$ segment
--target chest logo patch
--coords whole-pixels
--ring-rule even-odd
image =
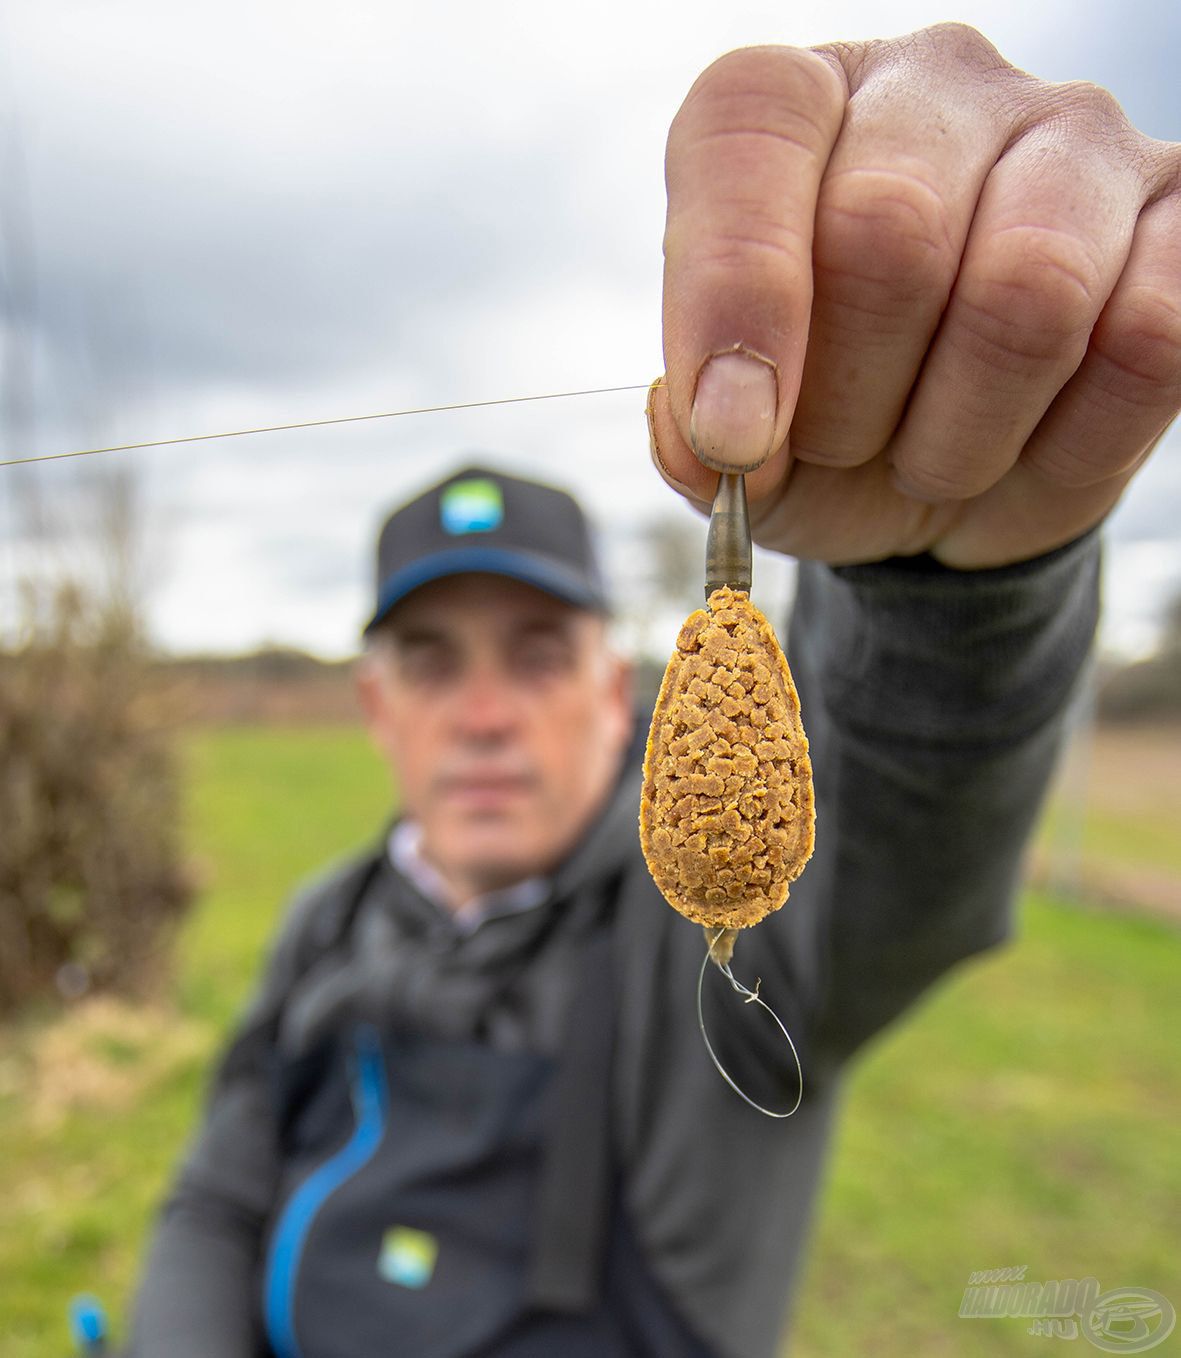
[[[387,1281],[404,1287],[419,1289],[427,1286],[433,1274],[438,1253],[438,1240],[427,1232],[403,1226],[392,1226],[384,1234],[377,1267],[379,1275]]]

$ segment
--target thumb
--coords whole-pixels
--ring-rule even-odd
[[[717,470],[749,471],[765,463],[785,443],[800,384],[812,296],[812,232],[820,181],[843,120],[847,91],[839,68],[812,52],[785,46],[739,50],[719,59],[699,77],[671,125],[666,156],[667,208],[663,320],[668,405],[677,437],[661,441],[661,454],[672,477],[696,488],[701,482],[701,464]]]

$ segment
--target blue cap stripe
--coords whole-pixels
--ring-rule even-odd
[[[430,555],[408,564],[387,579],[380,590],[377,609],[366,630],[372,628],[398,602],[413,590],[434,580],[457,574],[477,572],[497,574],[522,581],[581,607],[605,608],[605,599],[602,593],[589,587],[581,575],[530,553],[500,548],[464,546]]]

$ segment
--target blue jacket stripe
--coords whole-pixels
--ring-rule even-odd
[[[355,1039],[356,1066],[351,1084],[355,1126],[349,1141],[305,1180],[287,1202],[277,1225],[270,1245],[265,1284],[265,1320],[269,1342],[277,1358],[302,1358],[295,1330],[295,1292],[302,1252],[315,1217],[329,1196],[373,1158],[383,1136],[388,1109],[389,1093],[384,1060],[376,1032],[368,1026],[359,1029]]]

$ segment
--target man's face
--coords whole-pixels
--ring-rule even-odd
[[[471,896],[552,868],[574,844],[607,795],[631,731],[630,695],[626,668],[607,646],[604,620],[522,583],[493,575],[471,574],[446,578],[421,587],[396,606],[373,653],[365,658],[359,672],[360,690],[372,737],[392,767],[406,813],[422,825],[424,853],[447,881],[459,906]]]

